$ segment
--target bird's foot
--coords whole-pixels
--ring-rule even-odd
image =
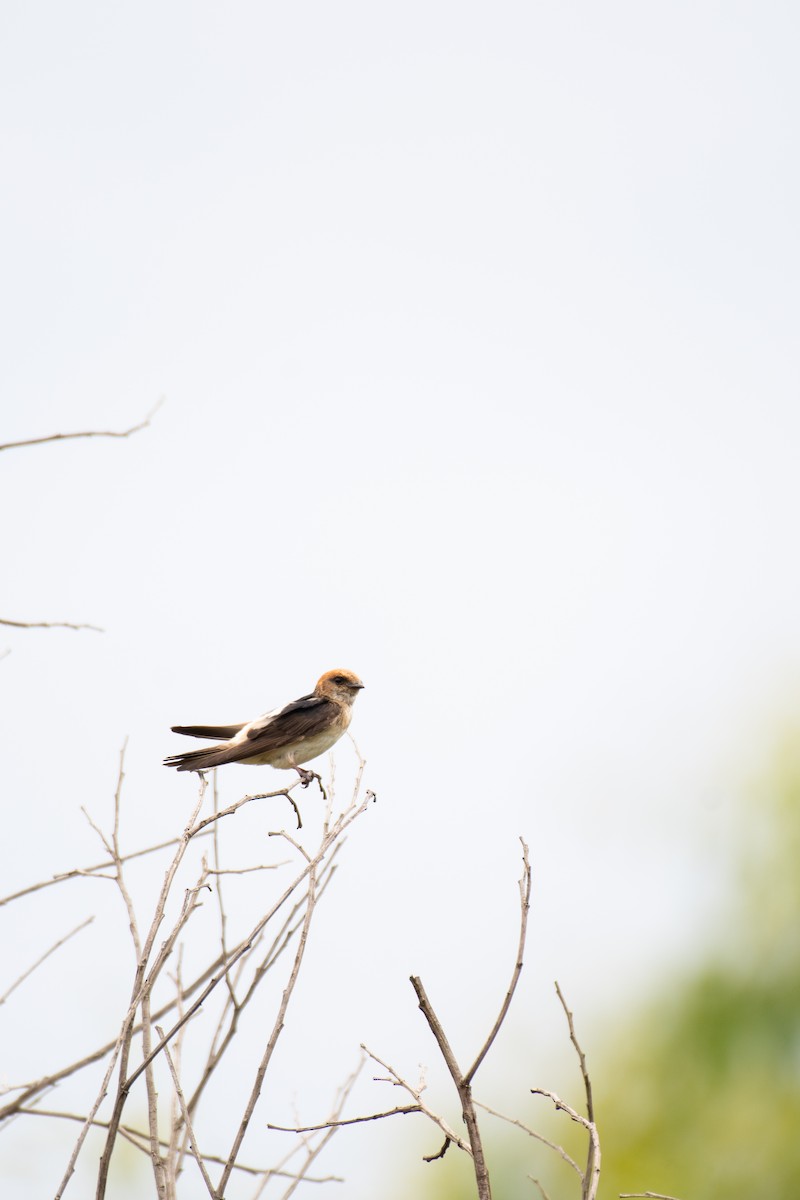
[[[301,784],[303,788],[307,788],[315,778],[321,782],[321,777],[315,772],[296,766],[295,769],[299,775]]]

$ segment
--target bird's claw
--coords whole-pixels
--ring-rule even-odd
[[[315,772],[306,770],[300,767],[295,767],[295,769],[299,775],[301,784],[304,789],[308,787],[315,778],[320,778]]]

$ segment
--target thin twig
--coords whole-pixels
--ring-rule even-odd
[[[131,1081],[127,1076],[127,1066],[132,1039],[135,1014],[142,998],[146,968],[158,930],[163,919],[166,902],[174,878],[192,836],[194,826],[203,801],[207,781],[201,778],[199,797],[170,864],[166,871],[151,924],[135,974],[130,1006],[122,1025],[119,1082],[105,1147],[101,1156],[96,1196],[98,1200],[104,1200],[106,1192],[110,1162],[117,1130],[130,1088]],[[145,1057],[140,1071],[134,1073],[134,1077],[147,1068],[155,1052]]]
[[[90,916],[54,944],[15,981],[0,997],[0,1005],[4,1004],[13,991],[39,967],[51,955],[74,936],[94,921],[94,916]]]
[[[570,1038],[577,1055],[583,1080],[587,1107],[588,1129],[590,1134],[586,1169],[583,1185],[584,1200],[594,1200],[599,1186],[601,1152],[598,1133],[595,1121],[592,1088],[584,1053],[578,1041],[574,1028],[573,1015],[568,1007],[559,985],[556,980],[555,989],[567,1019]]]
[[[448,1141],[452,1143],[472,1158],[472,1149],[469,1143],[457,1134],[444,1119],[427,1105],[422,1096],[425,1085],[423,1081],[416,1087],[402,1077],[391,1065],[369,1049],[366,1045],[362,1044],[362,1047],[372,1060],[389,1072],[389,1076],[385,1081],[390,1082],[394,1086],[399,1086],[408,1092],[419,1106],[422,1113],[430,1119],[441,1131]],[[443,1155],[438,1154],[424,1160],[431,1161]]]
[[[578,1165],[560,1145],[551,1141],[539,1133],[518,1120],[507,1116],[476,1100],[476,1106],[499,1119],[520,1129],[536,1140],[558,1153],[561,1157],[577,1174],[583,1181],[583,1173]]]
[[[528,1178],[537,1188],[543,1200],[550,1200],[549,1195],[539,1180],[528,1173]]]
[[[315,1125],[299,1126],[286,1126],[267,1123],[266,1128],[270,1130],[297,1134],[314,1132],[328,1129],[341,1127],[379,1120],[388,1117],[422,1112],[422,1108],[418,1103],[413,1105],[397,1107],[391,1110],[350,1118],[333,1121],[329,1120]]]
[[[305,894],[292,907],[262,960],[256,968],[252,979],[240,1001],[234,1002],[230,992],[211,1040],[211,1044],[201,1077],[189,1102],[189,1112],[194,1112],[202,1093],[236,1033],[241,1014],[252,999],[259,985],[287,947],[292,937],[302,925],[302,921],[295,923],[295,918],[307,902]],[[320,872],[317,893],[317,902],[322,897],[336,869],[333,861],[341,846],[341,841],[333,850],[329,859]],[[244,968],[247,955],[240,960],[237,969],[237,979]],[[253,940],[253,948],[260,943],[263,933]],[[229,1024],[222,1034],[227,1019]]]
[[[103,431],[93,430],[82,432],[59,433],[0,445],[0,451],[58,441],[81,438],[103,437],[116,438],[127,438],[149,426],[153,417],[164,402],[163,396],[150,411],[144,420],[128,429],[121,431]]]
[[[0,1110],[0,1121],[8,1120],[18,1112],[25,1111],[23,1107],[36,1096],[77,1072],[101,1060],[116,1049],[117,1039],[114,1039],[82,1058],[57,1071],[33,1081],[7,1087],[5,1092],[20,1091],[21,1095]],[[185,1000],[192,996],[223,964],[223,960],[219,957],[206,968],[183,991],[181,999]],[[176,1007],[177,999],[173,997],[153,1015],[153,1019],[160,1019]],[[231,955],[240,954],[247,941],[236,946]],[[134,1036],[141,1032],[141,1025],[134,1025]]]
[[[647,1200],[677,1200],[677,1198],[666,1194],[647,1191],[646,1192],[630,1193],[619,1193],[621,1200],[627,1198],[647,1198]]]
[[[181,1018],[166,1034],[166,1042],[170,1041],[184,1024],[200,1009],[207,998],[234,964],[249,951],[254,940],[316,865],[321,862],[333,842],[338,840],[351,823],[367,809],[368,800],[366,796],[357,809],[351,807],[339,817],[335,825],[315,859],[305,867],[263,917],[259,920],[247,939],[232,954],[221,970],[217,970],[199,996]],[[154,1048],[150,1055],[131,1075],[126,1082],[126,1087],[130,1087],[147,1065],[163,1048],[165,1042],[163,1038]]]
[[[575,1032],[572,1012],[570,1012],[557,980],[555,983],[555,988],[560,1002],[567,1018],[570,1038],[578,1056],[585,1091],[587,1107],[587,1115],[590,1122],[595,1121],[591,1082],[587,1068],[585,1056],[576,1036]]]
[[[530,901],[532,881],[528,847],[524,840],[520,837],[523,853],[523,873],[519,883],[521,913],[519,938],[517,956],[510,984],[494,1026],[474,1062],[464,1077],[464,1083],[469,1085],[493,1043],[508,1012],[523,966],[523,957],[526,940],[527,924]]]
[[[0,899],[0,907],[25,896],[74,878],[97,877],[97,873],[114,867],[115,863],[113,859],[85,868],[76,868],[56,875],[48,879],[36,883]],[[125,863],[175,845],[181,840],[173,838],[164,842],[121,856],[120,862]],[[210,831],[204,832],[198,836],[210,836]],[[112,876],[100,876],[106,878],[115,878]]]
[[[216,1192],[198,1148],[193,1128],[183,1092],[181,1088],[178,1076],[169,1048],[165,1045],[164,1052],[173,1082],[175,1093],[179,1103],[183,1119],[188,1135],[190,1148],[200,1171],[210,1196],[212,1200],[216,1200]],[[160,1038],[164,1038],[163,1028],[156,1026],[156,1031]]]
[[[535,1088],[530,1091],[535,1095],[541,1095],[551,1100],[557,1110],[565,1112],[572,1120],[587,1130],[590,1139],[589,1162],[586,1173],[580,1171],[582,1182],[582,1200],[596,1200],[600,1171],[600,1150],[599,1139],[596,1125],[584,1117],[554,1093],[546,1089]]]
[[[237,1157],[262,1089],[265,1074],[284,1024],[289,1001],[295,986],[306,947],[316,899],[316,864],[311,864],[308,876],[308,892],[305,917],[289,979],[284,990],[278,1012],[265,1050],[258,1068],[247,1104],[228,1156],[228,1161],[221,1175],[217,1189],[218,1200],[222,1200],[231,1172],[233,1164]]]
[[[366,1056],[362,1051],[362,1057],[354,1070],[338,1090],[330,1116],[330,1125],[322,1137],[313,1145],[309,1145],[304,1141],[306,1148],[306,1157],[295,1178],[289,1185],[280,1200],[289,1200],[301,1182],[305,1179],[307,1171],[337,1131],[337,1123],[346,1102],[366,1062]]]
[[[88,623],[75,623],[60,621],[47,621],[25,622],[8,619],[0,619],[0,625],[13,628],[24,629],[41,629],[62,628],[79,631],[86,630],[102,633],[106,631],[102,628]],[[0,449],[7,448],[0,445]]]
[[[83,1124],[86,1119],[85,1115],[63,1111],[24,1107],[19,1110],[21,1115],[67,1120]],[[120,1135],[124,1136],[137,1149],[149,1155],[149,1134],[122,1124],[118,1127]],[[264,1175],[264,1168],[237,1162],[234,1169],[244,1174],[259,1176]],[[322,1177],[303,1176],[304,1181],[314,1183],[345,1182],[341,1177],[331,1175]],[[208,1154],[202,1154],[204,1161],[216,1165],[224,1165],[226,1160],[219,1156]],[[270,1174],[289,1179],[298,1178],[295,1174],[278,1168],[270,1169]],[[108,1129],[108,1122],[96,1119],[92,1121],[93,1128]],[[166,1149],[169,1143],[161,1138],[160,1145]]]
[[[257,800],[285,796],[292,804],[297,813],[297,808],[289,793],[295,787],[299,786],[299,781],[282,789],[271,792],[250,794],[246,795],[226,808],[213,813],[199,822],[189,836],[194,837],[209,826],[230,815],[234,814],[243,806]]]

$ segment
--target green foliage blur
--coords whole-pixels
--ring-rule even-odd
[[[722,927],[712,931],[714,948],[700,967],[663,977],[653,996],[636,1011],[623,1013],[599,1045],[586,1046],[602,1149],[601,1200],[609,1200],[624,1192],[657,1192],[684,1200],[793,1200],[800,1195],[800,734],[786,739],[776,752],[772,766],[745,804],[735,857],[733,894]],[[519,1141],[492,1141],[492,1128],[483,1121],[495,1200],[543,1195],[526,1176],[535,1175],[551,1200],[580,1200],[580,1180],[548,1149],[519,1134]],[[426,1194],[439,1200],[470,1200],[476,1194],[468,1171],[443,1173]],[[586,1152],[576,1127],[561,1115],[558,1125],[545,1116],[537,1130],[565,1145],[582,1166]],[[583,1112],[582,1097],[577,1092],[563,1098]]]
[[[800,1196],[800,736],[788,737],[776,753],[772,768],[747,800],[742,823],[739,868],[725,929],[719,931],[717,959],[691,977],[664,980],[661,994],[614,1035],[615,1054],[601,1056],[605,1064],[594,1091],[604,1152],[602,1196],[615,1196],[622,1191],[660,1191],[679,1197],[713,1200],[752,1200],[756,1197],[788,1198]]]

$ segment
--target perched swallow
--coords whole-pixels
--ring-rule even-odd
[[[303,770],[299,764],[312,760],[331,748],[347,729],[351,721],[353,701],[364,685],[356,675],[346,670],[330,670],[320,677],[313,692],[281,708],[270,711],[247,723],[219,726],[174,726],[171,731],[195,737],[217,740],[218,744],[207,749],[189,751],[166,758],[163,763],[180,771],[203,771],[228,763],[267,764],[280,769],[296,769],[304,787],[314,778],[313,772]]]

